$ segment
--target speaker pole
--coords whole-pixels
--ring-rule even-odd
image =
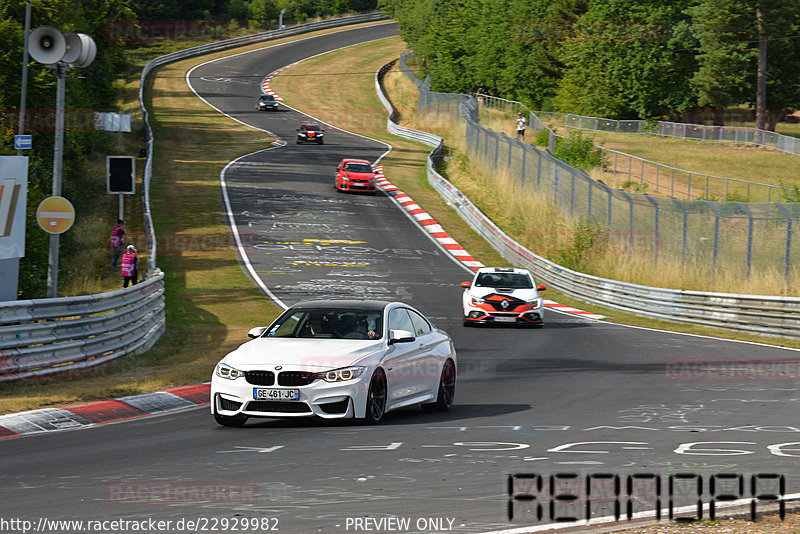
[[[65,90],[65,77],[68,66],[60,62],[56,64],[57,82],[57,92],[54,151],[52,196],[61,196],[61,186],[63,155],[64,125]],[[50,234],[50,240],[47,285],[47,298],[57,298],[59,251],[59,234]]]
[[[29,49],[28,36],[30,32],[31,4],[31,0],[27,0],[26,4],[24,34],[24,45],[22,69],[22,77],[20,103],[20,111],[19,115],[18,134],[23,135],[25,132],[24,128],[26,107],[27,75],[27,71],[29,58]],[[23,156],[23,150],[19,149],[16,154]]]

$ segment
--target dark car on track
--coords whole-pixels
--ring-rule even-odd
[[[258,101],[256,105],[256,109],[260,111],[278,111],[278,103],[274,96],[269,94],[265,94],[260,96]]]
[[[324,144],[324,131],[318,124],[310,123],[304,123],[296,130],[298,131],[297,138],[297,144],[306,143]]]

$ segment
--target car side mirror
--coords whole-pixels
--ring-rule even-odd
[[[389,335],[389,345],[396,343],[404,343],[413,342],[415,339],[413,332],[402,330],[390,330]]]
[[[267,329],[267,327],[256,327],[251,329],[248,333],[248,337],[253,338],[257,338],[262,336],[263,334]]]
[[[301,130],[299,128],[295,130],[299,132]]]
[[[471,283],[469,281],[465,281],[460,283],[460,286],[464,288],[468,289],[471,287]]]
[[[547,289],[545,285],[544,284],[540,284],[537,286],[537,290],[539,291],[543,291]]]

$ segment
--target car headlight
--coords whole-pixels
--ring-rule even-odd
[[[537,308],[542,306],[542,299],[543,298],[539,297],[534,299],[526,301],[526,304]]]
[[[471,303],[474,304],[484,304],[485,302],[485,300],[481,298],[475,297],[471,297]]]
[[[217,365],[216,372],[217,376],[224,378],[233,380],[238,378],[244,376],[244,372],[241,371],[227,365],[221,363]]]
[[[356,379],[362,374],[366,367],[358,366],[350,367],[321,372],[317,374],[317,378],[330,382],[347,381]]]

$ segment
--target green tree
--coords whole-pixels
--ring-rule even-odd
[[[733,105],[746,104],[756,107],[760,102],[759,119],[767,109],[772,112],[767,127],[773,129],[777,111],[800,106],[800,52],[796,43],[796,36],[800,30],[800,3],[788,0],[699,0],[697,4],[686,11],[692,18],[691,29],[698,42],[698,68],[691,81],[698,93],[698,105],[716,108],[725,108]],[[758,99],[759,43],[764,53],[761,60],[763,80],[761,100]],[[761,32],[759,30],[759,12],[762,16]]]
[[[692,44],[687,29],[687,15],[683,14],[691,0],[679,0],[668,4],[658,0],[641,0],[635,3],[625,0],[597,0],[575,25],[574,34],[563,44],[561,56],[565,66],[555,101],[557,108],[564,111],[614,118],[648,118],[662,115],[666,110],[685,109],[694,105],[695,97],[688,82],[695,68],[694,56],[681,50]]]

